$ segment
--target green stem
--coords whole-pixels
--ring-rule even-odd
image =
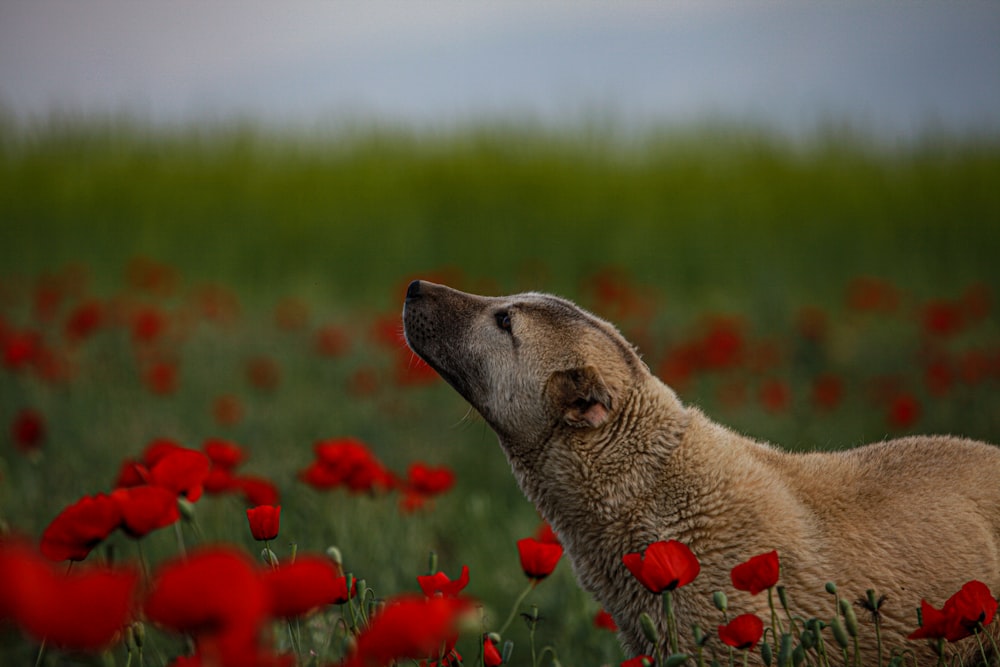
[[[180,521],[175,521],[174,526],[175,534],[178,545],[178,549],[182,559],[186,559],[187,555],[182,529]]]
[[[779,638],[784,632],[777,615],[773,599],[773,587],[767,589],[768,601],[771,617],[771,621],[775,643],[774,649],[776,656],[779,652]]]
[[[39,667],[42,663],[43,658],[46,646],[46,641],[44,638],[40,644],[38,653],[36,657],[35,667]]]
[[[502,637],[508,628],[516,615],[517,612],[520,605],[535,586],[535,580],[530,580],[528,587],[517,597],[507,618],[498,632]]]
[[[664,609],[667,621],[668,641],[671,655],[678,652],[678,648],[679,640],[674,610],[673,606],[672,591],[666,590],[663,594],[663,601]]]

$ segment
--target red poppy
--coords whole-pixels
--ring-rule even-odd
[[[851,281],[848,287],[847,301],[850,309],[860,312],[891,312],[895,310],[899,301],[899,294],[896,288],[890,283],[877,277],[867,276],[861,276]]]
[[[550,575],[554,570],[563,553],[563,548],[560,543],[543,542],[531,537],[518,540],[517,545],[522,569],[526,576],[538,582]]]
[[[928,362],[924,369],[924,376],[925,384],[929,393],[936,397],[943,397],[950,392],[956,381],[956,374],[954,366],[946,357],[942,356]]]
[[[831,410],[837,407],[841,403],[844,392],[844,383],[838,376],[828,373],[817,377],[813,380],[811,397],[813,404],[818,408],[822,410]]]
[[[52,561],[61,561],[66,560],[79,561],[85,559],[93,548],[109,536],[122,523],[122,512],[117,502],[110,496],[103,494],[84,497],[61,511],[43,532],[40,545],[41,553]]]
[[[299,475],[303,481],[320,490],[343,486],[354,492],[371,492],[388,490],[396,485],[395,476],[383,466],[364,443],[354,438],[343,438],[323,441],[317,444],[314,449],[317,459]]]
[[[606,610],[602,609],[596,613],[593,623],[595,627],[615,632],[619,629],[612,617]]]
[[[251,385],[258,389],[265,391],[271,391],[277,388],[280,382],[281,376],[281,372],[277,362],[268,357],[259,357],[248,360],[246,367],[246,371],[247,377]]]
[[[209,458],[204,454],[195,450],[178,447],[165,453],[156,460],[149,469],[149,483],[172,491],[177,495],[184,495],[189,501],[196,502],[201,496],[203,490],[202,486],[211,466]]]
[[[23,544],[6,541],[0,543],[0,616],[9,618],[29,635],[68,650],[99,651],[113,643],[121,630],[131,619],[134,595],[138,581],[138,573],[130,569],[86,568],[67,574],[57,572],[35,552]]]
[[[746,591],[752,595],[756,595],[761,592],[774,586],[778,581],[780,566],[777,551],[773,550],[770,552],[755,556],[731,569],[731,580],[733,585],[737,590]]]
[[[998,607],[998,603],[984,583],[974,580],[963,585],[961,589],[947,600],[940,611],[921,599],[921,610],[922,624],[920,628],[908,636],[910,639],[931,638],[942,638],[952,642],[968,637],[977,631],[980,625],[984,627],[992,622]]]
[[[721,640],[727,645],[740,650],[753,650],[762,637],[764,626],[760,618],[753,614],[743,614],[732,619],[728,624],[718,626],[718,633]]]
[[[88,338],[103,324],[105,317],[105,308],[99,301],[87,301],[78,305],[70,314],[66,321],[64,329],[66,338],[73,342],[79,342]]]
[[[37,451],[41,446],[46,434],[45,422],[43,416],[36,410],[25,408],[17,413],[11,425],[11,437],[17,449],[23,453],[29,453]]]
[[[280,514],[281,506],[262,505],[257,507],[247,509],[246,512],[251,532],[255,540],[262,541],[267,541],[275,539],[279,533]]]
[[[962,304],[943,300],[936,300],[928,303],[923,307],[922,316],[922,322],[924,330],[929,335],[941,337],[949,337],[961,332],[965,324],[965,319]]]
[[[302,330],[308,325],[309,319],[309,309],[305,302],[298,298],[294,297],[286,297],[277,303],[274,314],[275,323],[279,329],[286,331],[291,331]]]
[[[534,537],[540,542],[553,543],[559,543],[558,537],[548,523],[543,521],[537,529]]]
[[[319,353],[324,356],[335,358],[343,356],[348,350],[350,346],[350,340],[346,331],[342,328],[336,325],[328,325],[320,328],[316,335],[316,346]]]
[[[712,370],[724,370],[733,368],[741,364],[745,356],[746,346],[742,329],[742,324],[737,318],[717,317],[709,322],[708,329],[700,341],[701,364],[706,368]]]
[[[298,556],[294,562],[281,564],[278,568],[264,572],[261,576],[268,594],[270,614],[276,617],[288,618],[303,615],[321,606],[345,603],[357,594],[357,589],[352,579],[350,586],[347,578],[339,573],[337,566],[328,558],[308,554]]]
[[[8,332],[4,340],[4,363],[7,368],[15,370],[27,367],[38,357],[41,347],[38,335],[32,332]]]
[[[458,627],[463,616],[472,609],[470,604],[462,598],[427,597],[404,595],[389,600],[385,608],[373,617],[368,627],[358,636],[354,652],[345,663],[345,667],[380,667],[405,658],[420,659],[450,653],[457,638]]]
[[[623,661],[620,665],[620,667],[648,667],[656,664],[653,657],[648,655],[640,655]]]
[[[661,541],[650,544],[643,553],[630,553],[623,556],[623,562],[630,572],[650,591],[658,594],[681,587],[693,581],[700,571],[700,563],[688,547],[684,544],[675,540]]]
[[[483,664],[487,667],[497,667],[503,664],[503,659],[496,646],[487,634],[483,638]]]
[[[467,565],[463,565],[461,573],[458,579],[452,580],[444,573],[439,571],[431,575],[423,575],[417,577],[418,585],[427,597],[431,597],[438,594],[447,597],[457,597],[460,592],[466,587],[469,581],[469,569]]]
[[[888,419],[890,426],[897,429],[907,429],[911,427],[919,420],[922,410],[920,402],[912,395],[907,393],[900,393],[892,399],[889,406]]]
[[[135,313],[132,320],[132,336],[134,341],[144,343],[149,343],[154,341],[161,337],[166,329],[167,325],[167,318],[157,309],[153,307],[145,307]]]
[[[173,394],[177,390],[179,383],[179,369],[177,363],[166,361],[156,361],[145,368],[142,377],[144,383],[151,392],[158,395],[168,395]]]
[[[787,410],[791,402],[791,392],[787,383],[777,379],[771,379],[766,381],[760,386],[759,393],[759,399],[761,404],[768,412],[777,413]]]
[[[407,474],[407,484],[410,489],[420,494],[429,496],[444,493],[454,485],[455,479],[455,473],[446,466],[433,467],[417,461],[409,466]]]
[[[140,538],[153,531],[172,524],[180,518],[176,494],[170,490],[157,486],[146,485],[133,487],[116,489],[110,494],[120,508],[122,515],[122,527],[131,537]]]
[[[266,620],[269,604],[268,592],[249,559],[239,551],[225,547],[213,547],[190,553],[187,558],[168,561],[155,574],[144,605],[146,615],[149,620],[175,632],[192,635],[200,647],[209,647],[216,653],[229,654],[255,644],[260,625]],[[222,664],[239,664],[231,659]]]
[[[262,477],[242,475],[232,479],[233,488],[238,489],[243,495],[246,502],[251,506],[264,505],[277,505],[280,499],[280,494],[274,483]]]
[[[212,495],[221,494],[238,489],[238,484],[237,479],[232,471],[228,469],[220,467],[212,467],[205,479],[203,486],[205,493]]]
[[[241,464],[247,457],[245,451],[237,444],[233,442],[219,438],[210,438],[203,443],[202,450],[209,459],[213,467],[218,467],[231,470]]]
[[[212,403],[211,410],[215,422],[221,426],[231,426],[239,423],[243,418],[244,411],[241,403],[237,397],[230,395],[222,395],[215,398]]]

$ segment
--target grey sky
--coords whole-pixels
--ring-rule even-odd
[[[595,112],[632,122],[687,121],[708,115],[747,118],[796,131],[828,119],[849,120],[899,136],[933,124],[961,131],[1000,127],[1000,2],[632,2],[274,2],[173,0],[169,2],[6,0],[0,6],[0,105],[22,117],[57,109],[90,112],[129,112],[154,123],[239,117],[279,123],[311,123],[346,114],[420,123],[446,123],[500,115],[530,116],[554,123]]]

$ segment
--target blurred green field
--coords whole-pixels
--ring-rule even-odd
[[[737,322],[741,357],[727,368],[699,369],[678,391],[722,422],[793,448],[839,448],[910,431],[945,431],[1000,441],[1000,270],[1000,140],[933,137],[906,146],[889,146],[861,133],[837,131],[794,142],[749,129],[719,126],[628,135],[584,127],[559,132],[524,126],[493,126],[433,132],[363,127],[306,135],[239,128],[149,130],[124,122],[51,122],[39,126],[0,126],[0,320],[8,329],[33,331],[72,362],[73,376],[55,382],[29,370],[0,368],[0,423],[6,427],[25,406],[43,413],[48,431],[40,458],[20,455],[6,431],[0,455],[0,518],[15,531],[37,537],[59,509],[83,495],[109,490],[125,457],[137,456],[153,438],[168,437],[193,448],[216,435],[240,443],[252,454],[246,470],[275,480],[282,492],[282,541],[312,552],[337,544],[349,569],[385,595],[415,588],[431,550],[452,577],[467,563],[471,571],[470,594],[482,600],[497,626],[524,584],[514,542],[534,532],[539,521],[516,487],[492,433],[444,383],[398,384],[398,352],[372,332],[398,318],[407,279],[438,276],[468,290],[495,293],[532,289],[561,293],[616,321],[658,370],[721,317]],[[315,492],[296,479],[319,439],[358,436],[394,471],[418,460],[453,467],[459,482],[429,510],[405,515],[394,499]],[[565,561],[528,599],[542,609],[539,643],[556,645],[562,664],[617,664],[621,654],[613,635],[590,626],[598,606],[577,588]],[[178,368],[177,387],[163,394],[151,393],[125,315],[140,307],[155,307],[168,316],[168,332],[156,349]],[[255,549],[239,501],[205,497],[196,509],[203,534]],[[70,351],[62,327],[73,305],[98,298],[125,316]],[[199,317],[195,305],[207,286],[229,293],[240,306],[230,322]],[[281,369],[277,389],[257,389],[247,380],[247,361],[263,356]],[[844,393],[835,406],[821,410],[811,397],[813,382],[824,373],[841,378]],[[316,335],[329,324],[343,329],[350,343],[346,354],[323,356],[316,351]],[[922,408],[914,422],[893,425],[886,391],[913,396]],[[961,326],[946,333],[927,329],[929,303],[959,307]],[[139,257],[173,276],[162,290],[127,280]],[[213,418],[211,402],[223,394],[237,397],[245,410],[241,421],[225,426]],[[9,632],[0,643],[11,664],[34,657],[32,647]],[[861,307],[850,295],[870,284],[888,288],[892,301]],[[175,552],[171,530],[147,538],[154,561]],[[38,289],[57,284],[62,297],[51,312],[40,312]],[[819,312],[823,323],[819,339],[803,333],[803,314]],[[785,388],[778,404],[765,397],[769,380]],[[947,386],[935,384],[931,366],[946,363]],[[112,542],[123,558],[135,553],[124,538]],[[523,652],[527,633],[516,626],[510,636]],[[295,322],[280,321],[291,306]]]

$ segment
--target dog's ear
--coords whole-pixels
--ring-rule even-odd
[[[581,428],[597,428],[606,422],[612,408],[612,397],[611,392],[598,371],[592,366],[554,372],[546,385],[546,394],[557,413],[561,415],[563,421],[571,426]]]

